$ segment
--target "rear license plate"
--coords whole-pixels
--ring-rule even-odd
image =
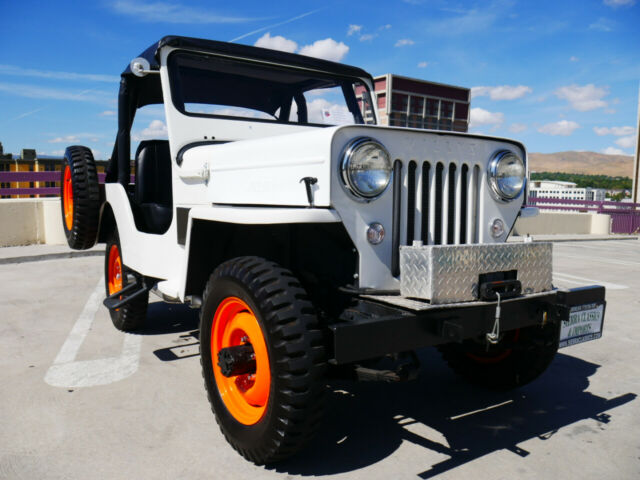
[[[570,309],[568,319],[562,321],[561,326],[559,348],[565,347],[592,340],[598,339],[602,336],[602,332],[604,313],[604,304],[593,303],[584,305],[575,306]]]

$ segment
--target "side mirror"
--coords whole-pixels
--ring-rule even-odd
[[[139,57],[134,59],[130,63],[130,69],[133,74],[138,77],[143,77],[150,73],[160,73],[156,70],[151,70],[149,62],[145,58]]]

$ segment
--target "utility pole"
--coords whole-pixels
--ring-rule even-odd
[[[632,196],[632,203],[638,203],[640,197],[639,194],[640,184],[639,186],[640,176],[640,109],[640,88],[639,86],[638,101],[638,115],[636,133],[636,147],[633,171]]]

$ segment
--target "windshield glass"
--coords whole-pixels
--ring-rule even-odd
[[[360,79],[319,73],[303,70],[197,53],[179,51],[171,54],[168,61],[170,76],[172,100],[177,109],[186,115],[219,117],[311,125],[375,124],[375,119],[367,86]]]

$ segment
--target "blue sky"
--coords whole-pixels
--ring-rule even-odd
[[[634,154],[640,71],[640,0],[523,1],[503,0],[481,2],[433,0],[341,1],[219,2],[211,1],[101,0],[89,2],[45,2],[0,0],[2,39],[0,50],[0,139],[6,152],[19,153],[21,148],[36,148],[40,154],[59,155],[69,143],[89,145],[101,159],[109,156],[115,139],[118,78],[128,62],[161,36],[175,34],[260,45],[329,58],[362,67],[374,75],[392,73],[473,88],[472,131],[520,139],[533,152],[584,150],[608,153]],[[137,119],[133,134],[139,138],[163,132],[162,118],[153,110]]]

